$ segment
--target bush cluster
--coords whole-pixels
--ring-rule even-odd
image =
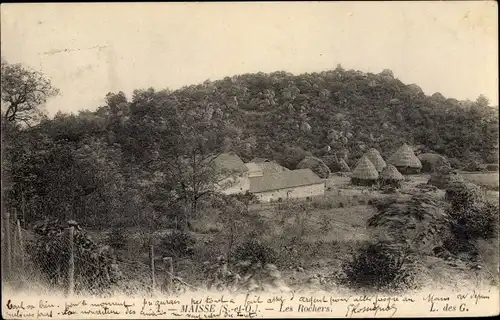
[[[194,251],[193,248],[196,242],[196,240],[192,234],[188,232],[179,230],[175,230],[170,233],[168,233],[161,238],[159,245],[160,252],[165,256],[175,257],[178,258],[185,257],[193,255]]]
[[[415,287],[416,271],[410,267],[410,256],[405,256],[403,252],[390,249],[387,243],[380,242],[375,243],[366,243],[360,247],[351,259],[342,265],[343,276],[340,277],[341,283],[353,289],[371,289],[387,291],[397,291],[411,289]]]
[[[475,255],[475,247],[471,244],[478,239],[484,239],[486,240],[495,238],[498,234],[498,219],[499,209],[497,204],[486,202],[483,192],[479,187],[469,182],[455,182],[450,184],[446,192],[446,198],[450,203],[447,213],[450,218],[449,225],[451,233],[451,238],[446,240],[444,247],[452,253],[467,252]]]
[[[99,293],[109,288],[120,280],[120,273],[116,264],[115,255],[108,247],[99,245],[93,241],[87,233],[74,223],[73,249],[75,264],[75,292],[79,292],[84,291],[92,293]],[[66,231],[67,224],[58,220],[49,220],[35,226],[33,229],[37,237],[28,244],[29,257],[33,264],[49,283],[56,286],[62,283],[65,283],[69,265],[70,248]]]
[[[270,263],[275,263],[277,254],[276,254],[275,250],[257,240],[252,239],[245,242],[241,245],[237,247],[232,257],[237,261],[249,261],[253,263],[259,262],[263,265]]]

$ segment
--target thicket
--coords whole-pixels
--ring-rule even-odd
[[[450,204],[446,212],[450,218],[449,225],[451,236],[445,242],[445,248],[454,254],[463,253],[471,254],[473,258],[478,254],[475,245],[475,241],[479,239],[489,240],[498,238],[499,209],[498,204],[489,202],[485,199],[483,190],[473,183],[460,181],[457,181],[450,184],[446,192],[446,198]]]
[[[398,248],[394,248],[395,245],[385,242],[368,243],[361,246],[349,261],[345,262],[342,266],[342,274],[339,278],[341,284],[345,285],[353,289],[358,289],[373,290],[386,292],[407,290],[416,288],[416,271],[412,265],[413,256],[406,254],[404,249]]]

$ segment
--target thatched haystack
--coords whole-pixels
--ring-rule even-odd
[[[384,168],[380,174],[380,180],[382,185],[387,185],[399,188],[401,185],[402,181],[404,181],[404,177],[397,169],[397,168],[392,165],[389,164]]]
[[[375,167],[378,173],[379,172],[380,173],[387,165],[385,161],[382,157],[378,150],[374,148],[368,150],[365,154]]]
[[[351,175],[351,183],[355,185],[372,185],[377,183],[379,175],[375,167],[367,157],[363,156],[358,162],[357,166],[353,171]]]
[[[413,150],[405,143],[389,158],[388,163],[393,165],[397,168],[400,173],[405,174],[419,173],[422,167],[422,164],[418,157],[414,154]]]
[[[325,179],[329,177],[331,172],[327,165],[320,159],[315,157],[306,157],[301,161],[300,161],[296,168],[299,169],[311,169],[314,173],[320,177],[320,178]]]
[[[446,166],[442,166],[437,169],[432,174],[427,184],[431,185],[438,187],[436,188],[445,189],[448,187],[450,183],[457,181],[464,181],[463,178],[457,171]]]
[[[445,156],[440,155],[436,153],[423,153],[419,155],[418,156],[418,157],[422,164],[422,168],[421,171],[423,172],[430,173],[434,172],[439,168],[444,166],[446,167],[450,167],[451,169],[451,164]]]

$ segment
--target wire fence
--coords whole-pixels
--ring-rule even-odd
[[[117,255],[106,245],[100,245],[94,241],[74,223],[43,224],[29,229],[21,227],[21,223],[16,217],[5,214],[2,220],[2,285],[11,292],[49,294],[56,292],[70,296],[76,295],[109,297],[116,295],[175,295],[195,291],[207,292],[212,290],[227,291],[270,289],[288,290],[275,266],[250,264],[229,268],[224,259],[213,264],[203,265],[202,269],[191,270],[199,273],[203,280],[190,283],[178,276],[173,267],[182,269],[181,261],[174,261],[174,257],[165,257],[156,253],[153,239],[149,245],[147,262],[127,259],[127,255]]]
[[[75,294],[84,295],[88,294],[106,296],[117,294],[135,295],[149,293],[180,293],[190,290],[200,290],[197,286],[189,284],[174,275],[173,266],[174,262],[171,257],[155,256],[154,247],[150,245],[149,263],[128,260],[121,256],[116,256],[108,246],[96,243],[76,226],[72,225],[61,227],[47,225],[29,230],[21,227],[21,223],[16,216],[7,214],[2,215],[2,285],[13,291],[45,293],[62,292],[69,296]]]

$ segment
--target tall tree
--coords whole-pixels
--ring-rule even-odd
[[[59,92],[43,74],[25,67],[20,64],[10,64],[2,58],[1,65],[1,91],[2,109],[3,117],[8,121],[22,121],[26,123],[35,120],[36,116],[41,114],[40,106],[44,104],[49,97],[56,96]]]

